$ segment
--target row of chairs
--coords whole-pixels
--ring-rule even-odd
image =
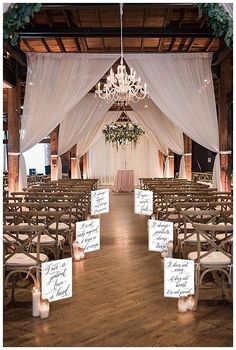
[[[72,256],[72,244],[75,237],[75,222],[86,219],[90,211],[90,196],[91,190],[96,188],[96,180],[64,180],[42,184],[26,189],[22,192],[16,192],[4,198],[3,207],[3,222],[4,262],[5,286],[7,287],[11,278],[12,282],[12,288],[11,297],[14,297],[15,288],[17,280],[22,278],[22,272],[33,278],[34,283],[39,283],[39,276],[41,263],[53,259],[59,259],[65,257],[65,252]]]
[[[195,262],[195,277],[196,289],[195,298],[195,310],[197,307],[199,296],[199,289],[208,273],[212,273],[214,281],[218,280],[217,276],[220,274],[222,293],[224,296],[225,275],[230,286],[232,286],[232,267],[233,263],[232,259],[233,237],[233,198],[231,193],[227,192],[219,192],[215,189],[202,184],[198,184],[186,180],[172,179],[142,179],[143,188],[153,191],[154,200],[153,215],[157,220],[170,221],[174,223],[174,252],[178,258],[190,259]]]

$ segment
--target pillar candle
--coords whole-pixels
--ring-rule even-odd
[[[32,313],[33,317],[38,317],[40,314],[40,298],[41,294],[39,288],[35,287],[33,287],[32,292]]]
[[[194,295],[189,295],[188,294],[187,299],[186,303],[187,301],[187,306],[188,310],[192,311],[194,310],[195,300]]]
[[[173,254],[173,241],[168,241],[167,245],[168,255],[169,258],[172,258]]]
[[[187,302],[187,298],[185,297],[180,297],[178,300],[178,312],[183,313],[183,312],[187,312],[188,308]]]
[[[48,300],[46,299],[42,299],[40,303],[40,315],[41,319],[44,319],[49,317],[50,305]]]

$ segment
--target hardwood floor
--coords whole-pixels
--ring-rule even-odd
[[[106,346],[205,346],[209,347],[232,346],[233,323],[232,306],[226,302],[216,302],[200,300],[197,312],[190,312],[183,314],[177,313],[177,299],[163,298],[163,263],[159,253],[148,252],[147,245],[147,224],[146,217],[133,214],[133,194],[116,194],[111,192],[110,201],[110,213],[101,215],[101,250],[93,253],[88,253],[84,261],[73,263],[73,298],[51,303],[50,319],[43,320],[31,317],[31,294],[27,291],[18,289],[16,296],[17,301],[4,308],[4,346]],[[205,293],[201,293],[200,298],[205,297]],[[216,294],[221,297],[220,290]]]

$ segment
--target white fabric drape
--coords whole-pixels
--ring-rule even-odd
[[[135,185],[139,184],[138,177],[158,177],[158,170],[159,164],[156,144],[151,143],[149,139],[146,135],[143,135],[136,146],[132,145],[127,145],[119,147],[118,152],[116,148],[109,143],[105,144],[103,135],[96,144],[89,150],[88,157],[88,173],[90,178],[99,178],[102,184],[113,185],[117,170],[122,169],[130,169],[134,170],[134,181]]]
[[[174,53],[169,54],[126,54],[125,59],[129,66],[133,67],[141,77],[142,81],[147,83],[151,98],[154,102],[169,119],[181,130],[192,139],[201,145],[215,152],[219,153],[219,136],[213,83],[211,69],[212,53]],[[214,177],[215,181],[214,185],[221,191],[220,169],[217,159],[219,155],[217,153],[214,169]]]
[[[27,53],[27,64],[28,66],[27,75],[25,97],[22,121],[20,149],[22,154],[36,144],[47,135],[65,118],[67,114],[88,92],[106,72],[109,68],[120,56],[116,54],[63,54],[48,54]],[[24,163],[23,154],[20,158],[20,177],[26,175],[23,173]],[[25,182],[26,178],[21,180]]]
[[[118,111],[108,111],[103,118],[90,128],[87,133],[77,144],[77,157],[81,157],[83,155],[88,152],[89,149],[95,145],[98,140],[102,137],[102,130],[105,126],[105,124],[109,124],[116,121],[122,113],[122,111],[116,112]]]
[[[89,93],[70,111],[60,124],[58,144],[58,154],[60,155],[68,151],[75,144],[81,139],[86,136],[88,131],[104,116],[109,109],[113,103],[108,103],[103,100],[99,98],[95,98],[94,93]]]
[[[232,19],[233,17],[233,3],[221,3],[221,4],[224,8],[227,13],[228,11],[228,13]]]

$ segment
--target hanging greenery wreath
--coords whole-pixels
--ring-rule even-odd
[[[121,122],[114,122],[109,125],[106,125],[106,126],[102,131],[105,136],[105,140],[106,142],[110,142],[119,149],[118,148],[119,145],[125,145],[129,143],[134,143],[134,145],[136,145],[139,137],[145,133],[143,130],[138,124],[134,124],[130,122],[123,123]]]
[[[9,8],[7,12],[4,13],[3,24],[3,38],[5,41],[10,39],[11,41],[11,45],[13,46],[17,45],[17,41],[19,37],[18,31],[20,28],[24,28],[26,24],[30,23],[30,20],[34,13],[39,11],[41,7],[41,3],[15,3]]]
[[[212,29],[215,36],[218,37],[224,36],[224,39],[227,46],[232,49],[233,45],[233,20],[228,13],[227,13],[222,5],[215,3],[199,3],[201,4],[197,4],[197,5],[199,12],[199,17],[202,17],[203,13],[207,15],[209,19],[209,24]]]

